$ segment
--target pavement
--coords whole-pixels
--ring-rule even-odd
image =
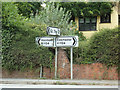
[[[2,78],[1,80],[0,78],[0,83],[3,84],[27,84],[38,85],[42,84],[47,85],[105,85],[108,86],[106,85],[113,86],[118,86],[118,80],[74,80],[64,79],[58,80],[44,79],[21,79],[7,78]]]
[[[97,90],[119,90],[118,81],[119,80],[70,80],[64,79],[58,80],[42,79],[23,79],[7,78],[4,78],[0,79],[0,89],[5,90],[25,90],[22,88],[29,88],[26,90],[30,89],[28,90],[33,90],[34,87],[34,90],[54,90],[54,89],[48,89],[49,88],[55,88],[55,89],[56,90],[65,90],[64,88],[71,90],[76,90],[74,89],[78,90],[76,89],[81,90],[96,90],[97,87]],[[17,87],[19,89],[16,89]],[[14,87],[15,89],[13,89]],[[60,88],[62,89],[59,89]],[[80,88],[82,89],[79,89]]]

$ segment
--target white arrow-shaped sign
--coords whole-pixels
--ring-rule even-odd
[[[78,47],[78,36],[65,36],[61,37],[57,37],[56,40],[56,47]]]
[[[78,47],[78,36],[65,36],[61,37],[56,37],[58,38],[52,37],[36,37],[36,43],[39,45],[47,47]]]
[[[49,47],[54,47],[54,37],[37,37],[36,40],[37,43],[42,46]]]

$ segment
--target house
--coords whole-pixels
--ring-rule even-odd
[[[88,38],[92,36],[93,34],[94,33],[100,31],[101,29],[108,28],[112,29],[113,28],[118,27],[119,24],[120,26],[120,3],[116,2],[118,3],[114,3],[117,4],[111,9],[113,10],[112,13],[105,16],[101,16],[89,17],[84,17],[86,18],[80,17],[78,18],[77,16],[75,19],[76,24],[77,22],[77,27],[79,31],[83,32],[84,35]]]

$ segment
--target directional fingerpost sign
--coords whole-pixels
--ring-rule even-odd
[[[54,47],[54,37],[38,37],[37,36],[36,41],[38,44],[39,45],[47,47]]]
[[[50,35],[56,35],[60,36],[60,29],[59,29],[55,27],[47,27],[47,34]]]
[[[56,37],[36,37],[36,39],[35,39],[37,44],[41,46],[50,47],[55,47],[55,78],[57,78],[57,47],[71,47],[71,55],[70,53],[71,61],[71,79],[73,79],[73,65],[72,67],[73,63],[73,47],[78,47],[78,43],[79,39],[78,41],[78,36],[66,36],[58,37],[56,36],[60,36],[60,29],[55,27],[47,27],[47,33],[48,35],[52,35]]]
[[[65,36],[61,37],[57,37],[56,40],[56,47],[78,47],[78,36]]]

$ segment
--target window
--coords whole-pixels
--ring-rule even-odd
[[[79,31],[95,31],[96,29],[96,27],[97,17],[84,17],[86,18],[80,17],[79,20]]]
[[[119,17],[118,21],[119,20],[118,22],[120,26],[120,14],[118,17]]]
[[[111,23],[111,14],[105,14],[107,15],[102,15],[100,18],[100,22],[103,23]]]

